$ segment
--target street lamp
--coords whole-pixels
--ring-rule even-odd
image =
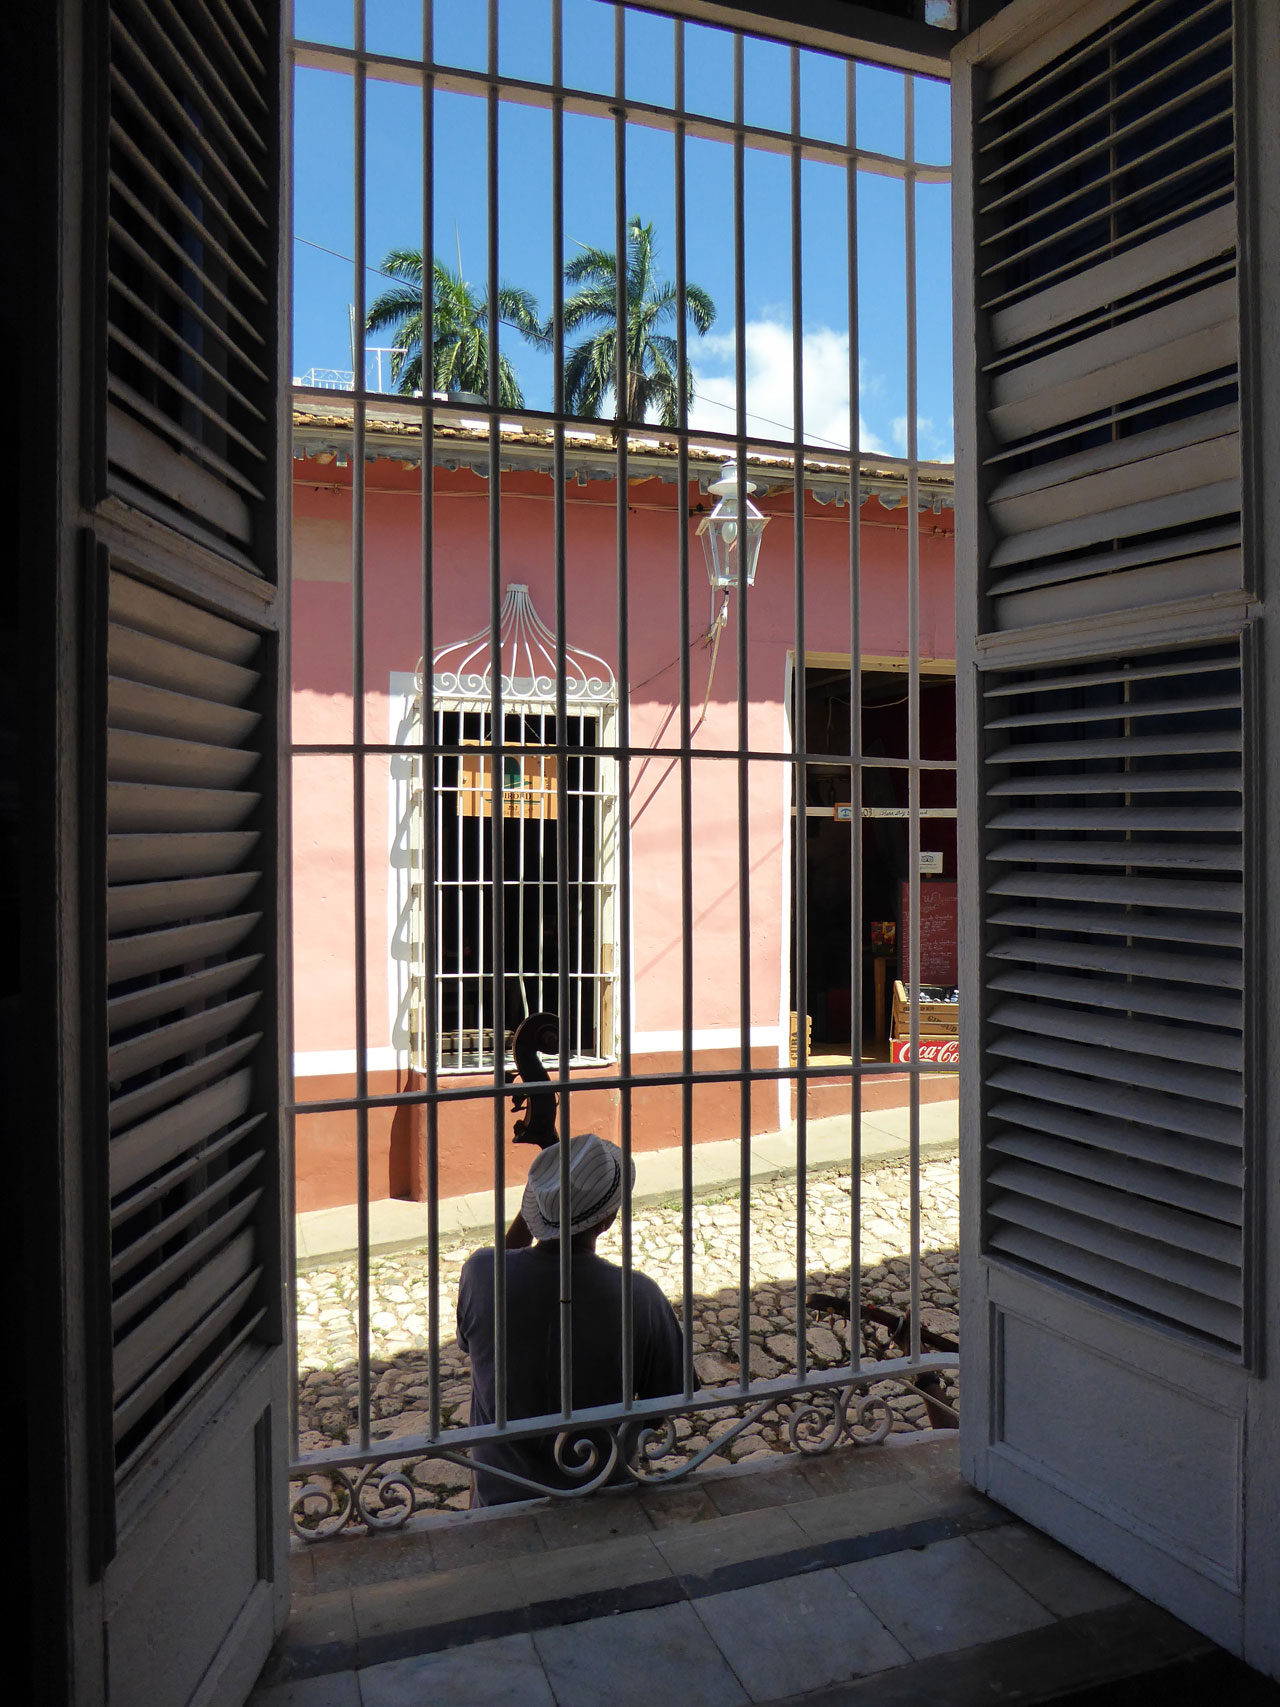
[[[702,541],[710,583],[713,589],[730,590],[739,586],[745,570],[745,586],[753,586],[763,530],[768,520],[745,494],[741,494],[737,463],[731,459],[723,465],[719,476],[708,488],[718,499],[713,511],[700,521],[697,532]],[[757,490],[756,484],[746,479],[746,495]]]

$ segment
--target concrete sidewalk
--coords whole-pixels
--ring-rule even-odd
[[[296,1217],[296,1255],[298,1266],[309,1269],[354,1258],[357,1252],[357,1210],[351,1205],[303,1213]],[[382,1199],[369,1204],[371,1252],[390,1253],[422,1247],[427,1239],[427,1204],[399,1199]],[[864,1171],[905,1159],[909,1151],[909,1110],[891,1109],[864,1115],[861,1127],[861,1162]],[[635,1204],[642,1206],[680,1200],[683,1154],[678,1147],[636,1154]],[[693,1145],[693,1190],[699,1198],[737,1189],[740,1179],[740,1142],[732,1140]],[[455,1243],[471,1233],[491,1234],[494,1224],[494,1193],[484,1192],[443,1199],[439,1202],[441,1240]],[[811,1120],[807,1128],[807,1168],[810,1172],[850,1164],[850,1122],[845,1116]],[[796,1129],[753,1137],[750,1170],[754,1181],[796,1171]],[[955,1152],[958,1140],[958,1102],[927,1103],[919,1109],[921,1155]],[[523,1184],[511,1187],[505,1192],[504,1219],[508,1224],[520,1206]]]

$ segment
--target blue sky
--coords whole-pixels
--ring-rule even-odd
[[[353,98],[349,77],[303,68],[295,84],[294,279],[294,373],[351,366],[348,304],[353,300]],[[750,432],[785,438],[792,434],[791,166],[785,157],[748,150],[745,167],[747,396]],[[904,452],[906,419],[904,189],[900,180],[862,173],[858,189],[861,442],[865,451]],[[805,162],[801,190],[806,438],[815,445],[849,442],[846,180],[838,167]],[[719,311],[710,334],[690,340],[695,426],[732,431],[735,386],[732,251],[732,153],[726,144],[693,138],[687,142],[687,276],[707,289]],[[503,102],[499,121],[499,271],[503,282],[525,287],[549,313],[554,267],[550,187],[551,117],[543,110]],[[390,248],[420,246],[422,227],[422,100],[417,88],[370,80],[367,95],[367,263],[373,268]],[[436,96],[434,250],[482,291],[486,275],[486,106],[474,96],[439,91]],[[949,190],[945,184],[916,187],[920,455],[948,459],[952,450]],[[614,249],[614,143],[612,121],[569,114],[565,120],[565,259],[582,243]],[[673,276],[674,142],[667,133],[632,124],[627,131],[627,208],[654,223],[661,272]],[[613,7],[604,0],[563,0],[565,82],[606,93],[613,88]],[[505,0],[499,15],[499,69],[532,80],[550,75],[550,0]],[[686,105],[711,116],[731,115],[732,41],[724,31],[686,25]],[[627,93],[633,100],[671,103],[672,23],[654,14],[629,13],[627,28]],[[858,145],[899,156],[903,147],[904,79],[894,72],[860,66],[856,87]],[[748,40],[743,59],[747,122],[780,129],[789,124],[789,55],[781,46]],[[801,124],[808,135],[844,140],[844,66],[806,51],[801,64]],[[483,68],[486,6],[479,0],[434,0],[437,62]],[[421,7],[416,0],[365,0],[369,48],[412,58],[421,53]],[[947,86],[915,79],[916,158],[938,164],[950,158]],[[294,0],[299,37],[350,44],[350,0]],[[551,360],[508,331],[502,342],[531,408],[551,407]],[[370,301],[387,282],[369,270],[365,292]]]

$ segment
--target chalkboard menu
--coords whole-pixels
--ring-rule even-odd
[[[958,981],[957,884],[953,881],[921,879],[920,886],[922,925],[920,951],[920,980],[922,984],[954,987]],[[899,963],[904,981],[909,977],[912,927],[910,885],[904,881],[901,885],[901,934]]]

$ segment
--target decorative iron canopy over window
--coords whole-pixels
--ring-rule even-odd
[[[560,668],[558,639],[539,617],[525,584],[513,583],[507,586],[499,617],[499,654],[504,666],[501,672],[502,702],[537,700],[555,705]],[[492,630],[487,626],[465,640],[441,647],[434,655],[432,698],[439,705],[480,700],[490,703],[493,685]],[[563,654],[564,694],[567,703],[605,705],[617,702],[617,686],[612,670],[601,657],[582,648],[565,646]]]

